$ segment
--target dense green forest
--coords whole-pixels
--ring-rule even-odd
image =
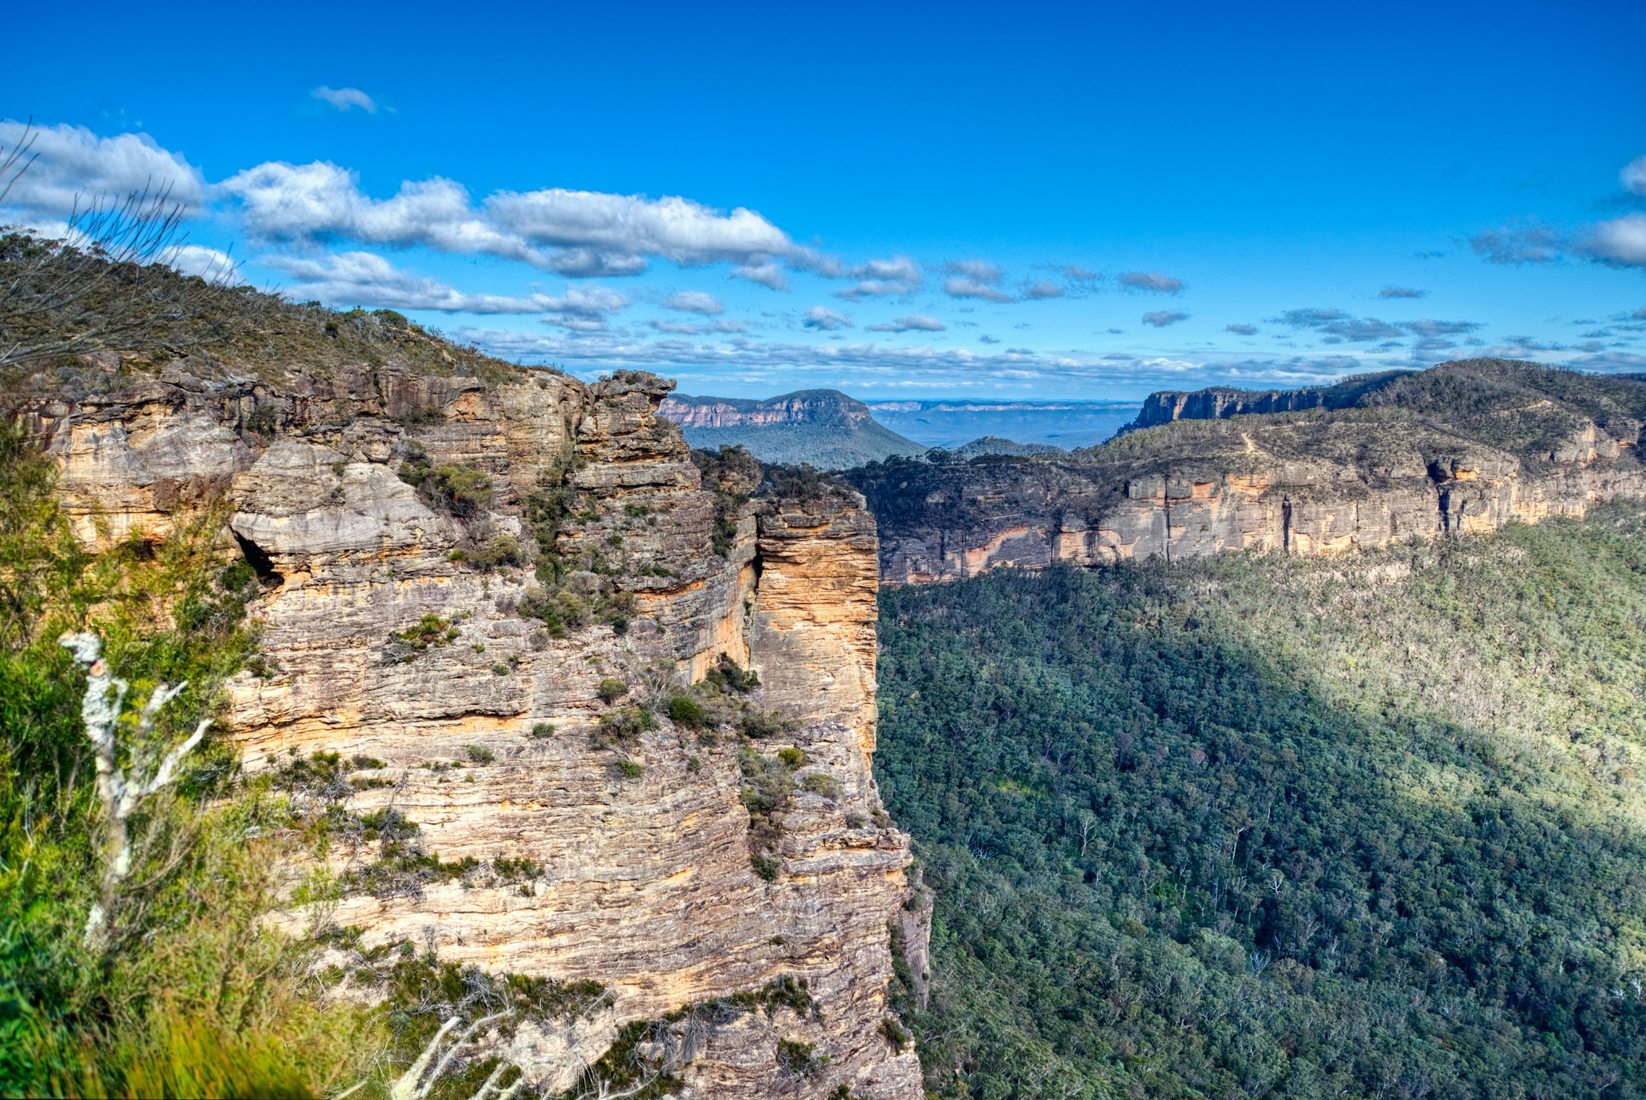
[[[999,572],[953,584],[883,592],[879,781],[899,825],[911,832],[936,904],[930,1006],[905,1012],[918,1035],[929,1088],[941,1097],[1268,1096],[1622,1097],[1646,1094],[1646,526],[1637,505],[1489,536],[1323,561],[1235,555],[1171,566],[1150,562],[1104,571]]]

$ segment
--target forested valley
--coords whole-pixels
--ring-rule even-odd
[[[917,1037],[930,1091],[941,1097],[1007,1098],[1136,1096],[1627,1097],[1646,1092],[1646,698],[1646,522],[1637,503],[1490,535],[1322,560],[1236,554],[1174,565],[1153,561],[1100,570],[997,571],[955,583],[882,592],[878,775],[891,812],[914,837],[922,875],[936,897],[929,1005],[915,1007],[916,974],[902,973],[901,1009]]]

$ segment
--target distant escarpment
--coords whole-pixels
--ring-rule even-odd
[[[1200,395],[1159,395],[1144,409],[1175,410],[1173,423],[1142,429],[1064,459],[980,459],[963,463],[888,463],[849,473],[879,520],[882,579],[897,584],[962,578],[996,566],[1042,567],[1060,559],[1090,566],[1152,556],[1179,559],[1241,549],[1315,555],[1498,528],[1507,522],[1582,515],[1593,504],[1619,497],[1646,497],[1646,472],[1637,454],[1646,418],[1646,380],[1583,375],[1520,362],[1473,359],[1422,371],[1355,379],[1327,389],[1257,396],[1242,406],[1222,390]],[[1184,419],[1185,409],[1206,411],[1206,419]]]
[[[874,420],[867,406],[839,391],[810,389],[764,400],[671,395],[659,410],[664,417],[680,425],[690,446],[711,450],[724,446],[743,446],[762,462],[805,463],[823,469],[838,469],[895,456],[915,456],[927,448],[892,431]]]
[[[1185,420],[1221,419],[1239,415],[1296,412],[1318,409],[1333,410],[1355,406],[1369,393],[1383,387],[1406,373],[1397,371],[1355,377],[1329,387],[1309,387],[1290,390],[1255,391],[1223,387],[1214,387],[1192,392],[1162,391],[1151,394],[1145,401],[1136,418],[1123,430],[1128,432]]]
[[[8,376],[6,390],[62,465],[58,492],[84,542],[161,542],[196,516],[224,516],[221,545],[257,570],[260,657],[230,682],[229,730],[249,771],[342,768],[321,791],[337,837],[326,859],[340,895],[328,919],[357,933],[360,950],[411,943],[448,961],[604,993],[552,1031],[523,1021],[497,1053],[523,1068],[530,1088],[556,1094],[615,1048],[660,1058],[685,1097],[849,1096],[918,1100],[920,1067],[888,1008],[893,922],[904,916],[909,843],[885,814],[874,782],[876,529],[859,496],[840,484],[800,480],[763,488],[761,467],[734,454],[697,466],[677,428],[656,414],[671,383],[630,371],[589,386],[554,372],[515,368],[447,346],[394,315],[336,314],[263,302],[271,323],[176,359],[164,344],[127,354],[99,353]]]

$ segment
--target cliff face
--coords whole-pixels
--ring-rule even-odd
[[[1178,559],[1240,549],[1329,555],[1399,541],[1491,530],[1513,520],[1535,522],[1553,515],[1582,516],[1592,504],[1618,497],[1646,497],[1646,474],[1636,453],[1642,436],[1637,383],[1618,382],[1613,406],[1588,406],[1545,395],[1526,404],[1482,405],[1446,423],[1432,409],[1389,405],[1289,415],[1246,415],[1205,424],[1188,421],[1130,435],[1071,461],[1035,460],[935,465],[908,463],[850,475],[879,518],[882,578],[895,584],[950,580],[1002,565],[1038,568],[1060,559],[1088,566],[1153,556]]]
[[[266,664],[233,680],[231,727],[248,769],[281,768],[319,751],[355,761],[348,815],[394,810],[416,825],[419,845],[458,871],[433,877],[389,868],[379,847],[336,848],[332,866],[346,884],[331,920],[364,929],[364,946],[405,939],[488,970],[603,983],[606,1001],[552,1033],[522,1026],[509,1053],[535,1085],[565,1089],[635,1021],[658,1020],[691,1003],[722,1002],[675,1045],[687,1096],[852,1096],[912,1099],[921,1095],[918,1061],[886,1040],[889,925],[903,911],[908,845],[883,812],[874,780],[875,520],[851,493],[750,500],[750,484],[705,487],[676,428],[655,415],[669,384],[628,373],[590,387],[545,371],[486,382],[377,368],[312,374],[294,367],[280,380],[205,379],[181,367],[131,378],[109,359],[104,382],[71,399],[46,390],[32,414],[64,468],[59,489],[83,539],[164,538],[204,501],[228,499],[228,532],[265,582],[255,607]],[[610,724],[626,702],[662,703],[720,665],[723,654],[761,676],[742,704],[777,716],[748,741],[649,717],[626,728]],[[757,825],[745,801],[751,771],[788,750],[787,790]],[[449,467],[486,474],[490,490],[445,502],[428,490]],[[819,1059],[803,1074],[780,1060],[779,1040],[812,1045]],[[758,999],[787,978],[803,981],[812,1005]],[[405,462],[435,472],[421,490],[399,475]],[[626,699],[602,700],[601,680],[623,680]],[[533,578],[530,557],[558,564],[547,583]]]

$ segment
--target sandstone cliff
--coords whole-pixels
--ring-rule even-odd
[[[1552,515],[1580,516],[1594,503],[1618,497],[1646,497],[1646,472],[1637,456],[1646,410],[1646,383],[1632,379],[1599,379],[1514,363],[1474,362],[1447,365],[1359,389],[1355,407],[1294,413],[1234,413],[1138,431],[1067,460],[1032,459],[944,464],[896,463],[851,473],[879,519],[882,579],[896,584],[955,579],[1002,565],[1036,568],[1062,559],[1087,566],[1153,556],[1175,559],[1239,549],[1318,555],[1495,528],[1512,521],[1534,522]]]
[[[406,940],[491,971],[601,984],[606,995],[556,1032],[522,1026],[508,1054],[538,1088],[565,1089],[637,1021],[661,1020],[687,1005],[716,1005],[677,1024],[683,1096],[850,1096],[911,1100],[922,1094],[915,1054],[887,1040],[890,925],[904,909],[909,843],[884,814],[874,782],[875,521],[849,489],[776,496],[753,493],[758,470],[705,485],[676,428],[655,414],[670,384],[631,372],[589,387],[556,373],[491,366],[486,378],[434,372],[396,360],[312,367],[264,360],[259,370],[105,355],[18,384],[37,427],[63,465],[60,492],[84,541],[161,540],[209,501],[228,501],[225,538],[262,576],[260,667],[233,680],[230,725],[248,769],[287,769],[322,752],[352,763],[337,820],[379,824],[330,856],[345,889],[329,919],[360,930],[363,947]],[[747,737],[683,711],[671,722],[667,704],[712,672],[731,668],[743,694],[706,705],[755,716]],[[391,854],[388,821],[416,834],[416,860]],[[751,813],[750,775],[775,776],[778,792]]]

